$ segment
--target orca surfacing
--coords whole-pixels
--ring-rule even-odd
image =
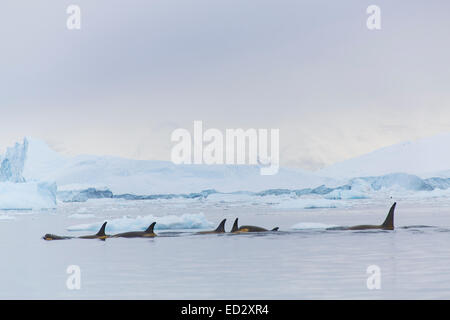
[[[109,236],[105,234],[105,229],[107,222],[104,222],[97,234],[77,237],[65,236],[61,236],[50,234],[48,234],[44,235],[43,239],[48,241],[55,240],[61,240],[78,238],[81,239],[97,239],[104,240],[109,237]]]
[[[245,226],[238,227],[238,218],[236,218],[233,225],[232,230],[229,232],[233,233],[237,233],[256,232],[263,232],[274,231],[278,231],[279,228],[277,227],[270,230],[261,227],[255,226],[243,225]]]
[[[148,237],[154,237],[158,235],[154,233],[154,227],[156,223],[157,222],[153,222],[145,231],[138,231],[121,233],[111,236],[114,238],[120,238],[118,237],[127,238]]]
[[[379,225],[361,225],[346,227],[339,227],[329,228],[326,230],[370,230],[374,229],[385,230],[394,230],[394,214],[396,206],[395,202],[391,207],[387,216],[383,224]]]
[[[202,231],[195,233],[198,234],[214,234],[225,233],[225,225],[226,219],[223,219],[219,225],[215,230],[207,231]]]

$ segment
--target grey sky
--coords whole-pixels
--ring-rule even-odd
[[[46,140],[56,149],[68,154],[86,153],[119,155],[132,158],[170,160],[170,133],[179,126],[192,130],[193,120],[202,120],[206,128],[280,128],[280,158],[283,165],[314,169],[398,142],[450,131],[450,21],[448,17],[450,2],[443,0],[375,1],[353,0],[331,1],[269,0],[141,0],[122,1],[116,0],[39,0],[33,1],[7,0],[2,2],[0,13],[0,129],[0,150],[27,135]],[[77,31],[66,30],[66,9],[69,4],[78,4],[82,11],[82,29]],[[382,28],[379,32],[366,29],[366,9],[371,3],[381,6]]]

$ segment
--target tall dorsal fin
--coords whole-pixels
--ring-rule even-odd
[[[154,233],[154,227],[156,223],[157,222],[153,222],[145,231],[145,233]]]
[[[383,224],[382,223],[382,227],[386,229],[390,229],[393,230],[394,228],[394,213],[396,206],[396,201],[391,207],[387,216]]]
[[[102,226],[96,235],[97,236],[105,236],[105,229],[107,222],[104,222]]]
[[[236,218],[233,225],[231,232],[234,232],[238,231],[239,227],[238,229],[238,218]]]
[[[215,232],[225,232],[225,225],[226,219],[224,219],[224,221],[223,219],[217,228],[216,228]]]

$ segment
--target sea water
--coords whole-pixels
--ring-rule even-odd
[[[394,231],[371,230],[367,231],[329,231],[327,227],[363,224],[381,224],[392,202],[355,201],[346,208],[298,209],[278,209],[266,204],[239,204],[226,203],[210,205],[199,202],[176,202],[92,200],[84,203],[59,204],[58,209],[47,211],[0,212],[0,299],[450,299],[450,207],[444,202],[398,201]],[[125,217],[131,221],[150,215],[155,217],[180,216],[184,214],[202,214],[213,230],[222,218],[227,218],[226,230],[230,231],[234,218],[239,217],[240,225],[249,224],[269,228],[280,227],[280,232],[236,235],[227,234],[195,235],[196,231],[207,228],[202,225],[189,225],[157,230],[159,237],[128,239],[43,241],[42,236],[46,233],[75,236],[95,233],[89,227],[107,220],[112,222]],[[71,288],[68,282],[72,274],[67,272],[70,265],[79,267],[79,288]],[[370,285],[370,265],[379,269],[377,289]],[[70,231],[72,226],[86,225],[86,230]]]

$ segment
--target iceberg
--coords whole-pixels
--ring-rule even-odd
[[[109,156],[84,155],[72,157],[64,157],[48,147],[45,142],[27,137],[22,142],[8,148],[0,160],[0,208],[50,208],[56,206],[57,199],[63,202],[83,202],[93,199],[139,200],[207,202],[221,204],[226,203],[235,205],[254,204],[272,205],[283,209],[296,208],[334,208],[348,205],[345,200],[365,199],[390,196],[412,196],[428,197],[432,190],[434,196],[449,194],[445,190],[450,189],[450,178],[445,175],[426,177],[402,172],[377,175],[363,175],[342,179],[329,178],[297,169],[280,168],[279,173],[273,176],[260,176],[258,166],[240,165],[177,165],[167,161],[145,160],[135,160]],[[389,149],[401,154],[403,147],[409,150],[418,151],[417,147],[411,148],[406,144],[401,147],[393,147]],[[374,152],[373,157],[382,158],[385,151]],[[443,146],[447,140],[441,138],[433,140]],[[379,160],[380,167],[385,162]],[[423,141],[418,145],[427,145]],[[445,168],[444,164],[438,168]]]
[[[25,138],[23,144],[16,143],[14,147],[7,148],[6,154],[2,159],[0,167],[0,182],[4,182],[6,181],[16,183],[24,182],[25,180],[22,175],[24,167],[26,155],[28,147],[28,142]]]
[[[94,188],[87,188],[89,189],[82,190],[60,191],[57,194],[58,199],[64,202],[84,202],[90,199],[96,199],[113,198],[113,194],[109,189],[103,190],[98,190]]]
[[[124,198],[131,198],[135,195],[182,194],[198,197],[202,190],[218,189],[222,192],[232,192],[242,190],[255,192],[272,188],[290,188],[315,187],[326,184],[331,185],[334,181],[299,169],[289,168],[281,168],[277,174],[272,176],[261,176],[259,166],[249,165],[177,165],[169,161],[147,160],[135,160],[111,156],[81,155],[73,157],[64,157],[53,150],[43,141],[27,137],[23,141],[8,149],[3,160],[4,164],[0,172],[0,181],[22,182],[27,181],[55,181],[59,191],[68,191],[93,189],[100,190],[109,190],[117,195],[122,194]],[[71,195],[60,193],[62,198]],[[80,194],[81,199],[85,198]]]
[[[335,200],[331,200],[320,198],[299,198],[297,199],[287,199],[275,205],[276,208],[281,209],[309,209],[332,208],[339,208],[346,207],[349,205],[345,202]]]
[[[101,199],[108,198],[126,200],[165,200],[169,201],[184,200],[195,200],[212,203],[239,203],[243,204],[264,203],[286,209],[291,208],[301,208],[305,209],[320,208],[332,208],[341,207],[346,204],[329,200],[350,200],[367,199],[388,194],[403,195],[417,194],[437,190],[446,190],[450,188],[450,178],[434,178],[422,179],[413,175],[397,173],[378,177],[363,177],[351,179],[347,184],[336,187],[328,187],[324,185],[315,188],[295,189],[269,189],[257,192],[244,191],[222,192],[212,189],[205,190],[195,193],[178,193],[137,195],[133,194],[115,194],[108,189],[99,190],[94,188],[89,188],[84,190],[58,191],[58,199],[64,202],[84,202],[90,199]],[[435,195],[444,193],[433,193]]]
[[[56,200],[57,187],[55,183],[33,180],[28,181],[24,176],[27,166],[34,166],[41,162],[35,159],[40,159],[40,151],[35,151],[36,157],[31,152],[31,162],[29,157],[30,149],[29,139],[25,138],[22,144],[17,143],[12,147],[7,148],[5,155],[1,157],[0,172],[0,209],[5,210],[42,209],[55,208],[57,203]],[[33,150],[37,143],[32,143]],[[50,166],[54,164],[51,162],[46,164]]]
[[[55,208],[57,204],[56,199],[56,184],[43,182],[26,182],[22,183],[4,182],[0,182],[0,209],[5,210],[22,210],[45,209]]]

